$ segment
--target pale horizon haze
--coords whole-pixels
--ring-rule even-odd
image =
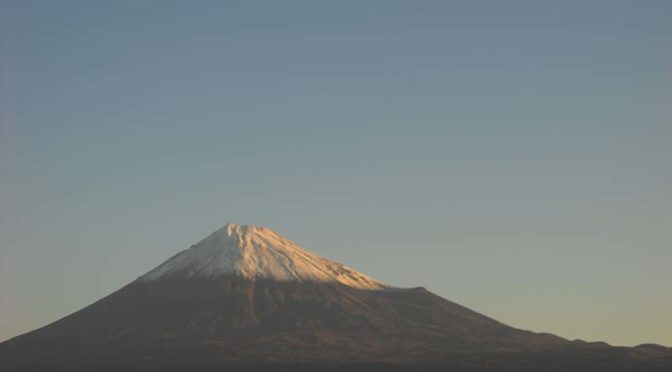
[[[671,1],[189,1],[0,1],[0,341],[41,327],[103,298],[229,222],[266,226],[320,255],[343,263],[385,283],[403,287],[424,286],[436,294],[515,327],[617,345],[656,343],[672,346],[672,7]]]

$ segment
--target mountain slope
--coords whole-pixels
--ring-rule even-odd
[[[408,370],[452,368],[470,370],[594,370],[664,370],[672,365],[670,349],[660,347],[614,348],[607,345],[571,342],[558,337],[515,329],[442,298],[422,288],[403,289],[390,287],[354,270],[306,251],[270,230],[251,226],[227,225],[191,248],[178,254],[132,283],[88,307],[45,327],[0,344],[0,370],[191,370],[196,367],[204,369],[263,370],[296,370],[333,367],[337,370]]]

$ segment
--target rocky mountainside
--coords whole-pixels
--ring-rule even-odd
[[[658,345],[645,345],[635,348],[612,347],[606,344],[569,341],[553,335],[515,329],[436,295],[423,288],[402,289],[388,286],[350,268],[307,251],[269,229],[229,224],[188,249],[179,253],[135,281],[97,302],[52,324],[0,344],[0,370],[83,371],[182,371],[201,370],[256,371],[291,370],[376,371],[430,371],[449,370],[484,371],[672,371],[672,350]]]

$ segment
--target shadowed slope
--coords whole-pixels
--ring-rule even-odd
[[[263,361],[346,361],[350,362],[411,360],[449,352],[470,350],[473,346],[503,348],[536,348],[562,344],[562,339],[548,335],[539,335],[511,328],[437,296],[421,288],[402,290],[361,290],[339,284],[254,281],[233,277],[214,279],[167,280],[152,282],[136,281],[102,300],[53,324],[10,341],[3,347],[4,355],[19,360],[25,357],[66,359],[75,349],[74,360],[86,358],[91,362],[110,360],[115,361],[141,359],[149,356],[158,360],[193,358],[200,361],[246,360]]]

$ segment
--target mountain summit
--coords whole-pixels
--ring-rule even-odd
[[[229,224],[110,295],[58,321],[0,344],[0,370],[4,372],[33,371],[270,371],[468,371],[472,372],[515,371],[672,371],[672,349],[649,344],[633,348],[612,347],[606,344],[569,341],[555,335],[532,332],[514,328],[440,297],[423,288],[398,288],[385,285],[350,268],[302,249],[289,240],[266,228]]]
[[[288,239],[267,228],[250,225],[227,224],[187,250],[181,252],[140,278],[141,281],[150,281],[165,278],[213,278],[225,276],[236,276],[252,280],[257,279],[264,279],[288,282],[303,282],[310,281],[326,283],[338,283],[355,288],[364,289],[381,289],[385,287],[382,283],[341,264],[321,257],[303,249]]]

